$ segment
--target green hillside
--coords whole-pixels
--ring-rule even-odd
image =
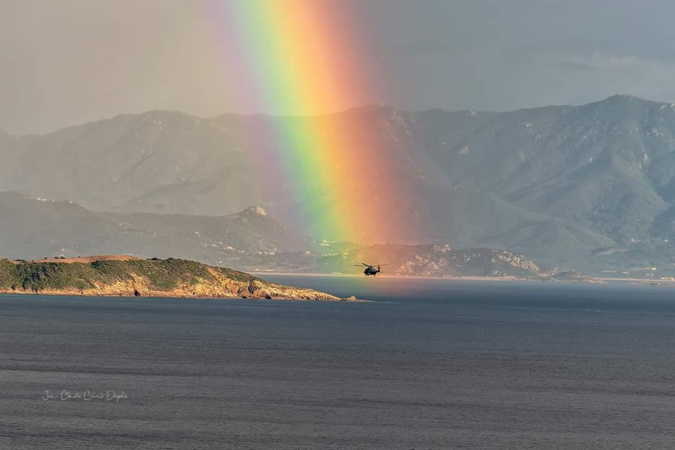
[[[321,300],[340,300],[330,295],[308,289],[294,288],[270,283],[245,273],[223,268],[209,266],[192,261],[180,259],[152,260],[127,258],[119,259],[102,257],[92,261],[86,257],[79,263],[76,258],[62,262],[42,261],[20,261],[0,260],[0,292],[22,293],[78,295],[175,297],[210,297]]]

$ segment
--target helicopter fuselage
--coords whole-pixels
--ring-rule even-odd
[[[364,270],[365,277],[366,276],[371,276],[369,275],[375,276],[381,271],[379,270],[381,269],[370,266]]]

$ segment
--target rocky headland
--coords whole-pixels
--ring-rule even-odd
[[[242,272],[181,259],[144,259],[122,256],[102,256],[94,257],[29,261],[0,259],[0,293],[58,295],[149,297],[282,299],[300,300],[348,301],[329,294],[310,289],[291,287],[269,282]]]

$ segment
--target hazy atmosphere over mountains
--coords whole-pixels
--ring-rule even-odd
[[[314,114],[334,112],[378,101],[410,111],[439,107],[449,110],[472,109],[502,111],[552,104],[583,104],[621,92],[664,101],[675,101],[673,51],[675,3],[663,0],[568,0],[564,1],[500,0],[364,0],[313,1],[320,4],[338,4],[352,15],[348,28],[331,30],[347,48],[351,39],[358,39],[349,51],[358,53],[359,70],[374,74],[375,80],[359,98],[349,98],[319,110],[293,108],[291,103],[265,104],[240,84],[240,73],[246,73],[245,58],[231,51],[231,30],[242,27],[214,6],[234,1],[209,0],[139,0],[89,1],[1,0],[0,5],[0,99],[0,127],[15,133],[42,133],[78,123],[127,112],[138,113],[154,109],[176,110],[207,118],[223,113]],[[263,5],[269,0],[247,0],[240,3]],[[264,36],[265,28],[260,24],[252,36]],[[302,41],[319,43],[315,35]],[[334,54],[331,48],[324,48],[324,54]],[[249,92],[240,102],[239,92]],[[296,7],[302,2],[287,0]]]
[[[257,137],[251,130],[271,130],[275,121],[351,121],[362,124],[386,150],[396,176],[411,198],[403,198],[394,216],[419,218],[396,236],[372,234],[373,240],[448,244],[454,248],[485,247],[513,250],[547,267],[559,266],[595,271],[647,266],[672,267],[671,251],[675,230],[675,105],[621,95],[582,106],[553,106],[502,113],[433,110],[414,112],[376,106],[353,109],[335,115],[301,118],[226,115],[207,120],[176,112],[154,111],[138,115],[123,115],[46,134],[25,136],[0,135],[0,191],[18,191],[35,197],[71,201],[83,207],[62,205],[59,215],[72,216],[94,215],[86,210],[125,213],[150,213],[216,216],[236,214],[251,206],[260,206],[286,226],[263,231],[270,244],[249,246],[251,251],[299,251],[309,249],[308,240],[299,235],[293,212],[299,207],[282,195],[287,186],[279,186],[259,167]],[[229,219],[178,218],[185,236],[217,227]],[[3,229],[2,241],[13,242],[12,232],[26,232],[19,226]],[[123,219],[136,227],[153,216],[134,215]],[[102,215],[108,224],[122,219],[113,214]],[[225,242],[214,234],[212,243]],[[364,232],[375,232],[364,224]],[[58,250],[57,244],[44,252]],[[48,222],[41,224],[48,234]],[[104,231],[104,224],[92,228]]]
[[[519,253],[543,270],[568,270],[636,276],[670,277],[675,274],[675,140],[673,26],[674,4],[661,0],[533,1],[369,0],[287,0],[283,2],[219,0],[69,1],[0,0],[0,130],[0,250],[0,256],[19,258],[106,252],[183,257],[250,270],[346,271],[346,257],[391,259],[400,273],[457,274],[456,258],[491,255],[482,273],[504,272],[493,265],[502,257],[515,262]],[[446,249],[504,249],[515,257],[486,253],[449,254]]]

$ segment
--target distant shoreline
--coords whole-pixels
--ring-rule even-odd
[[[575,280],[561,280],[542,278],[542,279],[511,276],[494,277],[484,276],[453,276],[441,277],[427,276],[405,275],[396,275],[380,274],[375,278],[402,279],[445,280],[452,281],[489,281],[496,282],[500,281],[507,282],[550,282],[567,283],[590,284],[613,283],[624,283],[655,284],[675,287],[675,280],[648,279],[640,278],[620,278],[598,277],[589,277],[585,279]],[[315,273],[270,272],[254,271],[250,273],[263,278],[267,275],[278,276],[317,277],[335,277],[358,278],[367,278],[363,275],[357,274]]]
[[[360,278],[379,278],[402,279],[421,279],[444,280],[468,280],[479,281],[483,280],[488,281],[538,281],[536,280],[529,280],[525,278],[521,278],[512,276],[500,277],[461,276],[455,277],[441,277],[409,275],[396,275],[380,274],[374,277],[361,274],[348,274],[326,273],[303,273],[281,272],[248,271],[250,272],[247,272],[263,278],[265,275],[282,276],[326,277],[337,277]]]

